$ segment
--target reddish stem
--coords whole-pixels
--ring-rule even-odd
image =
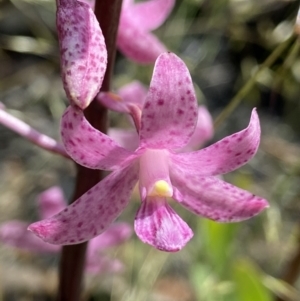
[[[116,39],[121,9],[122,4],[122,0],[97,0],[95,7],[95,14],[99,22],[104,36],[107,49],[108,57],[108,63],[106,72],[102,86],[101,91],[110,91],[110,81],[112,74],[114,66],[116,51]]]
[[[82,281],[87,243],[83,243],[76,245],[64,246],[62,252],[60,266],[60,272],[58,301],[79,301],[82,287]],[[108,64],[101,91],[109,91],[111,76],[113,71],[116,48],[116,38],[122,2],[122,0],[98,0],[96,3],[95,14],[99,22],[104,35],[108,54]],[[104,177],[104,173],[97,170],[91,170],[77,165],[77,178],[74,196],[71,203],[96,184],[100,180]],[[91,125],[105,133],[107,132],[107,110],[95,101],[85,110],[85,115]]]

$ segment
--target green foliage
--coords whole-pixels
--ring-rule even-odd
[[[220,281],[217,279],[215,271],[207,264],[201,264],[200,263],[192,265],[190,273],[191,280],[193,284],[197,298],[197,300],[206,301],[235,301],[233,293],[234,289],[232,282],[226,280]]]
[[[212,220],[201,219],[200,224],[203,242],[203,251],[209,260],[210,263],[215,271],[221,274],[224,272],[230,263],[234,246],[234,239],[238,228],[238,224],[222,224],[211,221]]]
[[[236,260],[233,265],[233,276],[236,287],[236,290],[239,297],[238,300],[243,301],[273,301],[272,296],[270,292],[262,283],[262,276],[260,272],[250,260],[245,259],[241,260]]]

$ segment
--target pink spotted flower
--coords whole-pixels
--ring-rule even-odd
[[[134,3],[134,0],[123,0],[117,37],[117,46],[121,53],[132,61],[142,64],[154,63],[159,54],[166,51],[166,47],[151,31],[156,29],[163,24],[171,12],[175,4],[175,0],[150,0]],[[80,0],[80,1],[89,5],[94,11],[95,4],[95,0]]]
[[[125,85],[118,90],[116,95],[109,92],[100,92],[97,97],[98,101],[109,109],[118,112],[130,114],[135,122],[137,130],[131,129],[109,128],[108,131],[108,135],[116,141],[117,141],[120,146],[130,150],[134,150],[138,148],[139,144],[139,138],[138,133],[140,125],[138,120],[140,117],[142,108],[147,95],[147,89],[140,81],[134,81]],[[209,112],[205,106],[203,105],[198,107],[198,117],[196,126],[194,132],[186,146],[178,151],[183,152],[196,150],[210,139],[211,139],[214,133],[213,120]]]
[[[130,237],[132,232],[131,227],[126,223],[115,223],[108,228],[102,235],[98,236],[90,241],[88,247],[87,251],[86,270],[91,273],[96,274],[102,272],[119,272],[122,268],[122,264],[120,261],[111,259],[102,253],[102,252],[111,247],[119,245]],[[60,246],[46,243],[40,239],[35,235],[27,230],[29,224],[19,220],[12,220],[1,224],[0,227],[0,241],[5,244],[19,249],[37,253],[58,253],[60,250]],[[48,218],[59,212],[65,208],[67,204],[62,191],[59,187],[55,186],[48,189],[39,195],[37,199],[37,202],[40,218]]]
[[[29,229],[45,241],[54,244],[73,244],[85,241],[102,233],[120,214],[128,204],[132,190],[138,180],[141,200],[141,205],[135,217],[134,231],[142,241],[164,251],[178,251],[192,238],[193,233],[190,228],[169,205],[167,199],[171,198],[190,211],[197,215],[221,222],[238,222],[252,217],[268,206],[267,201],[248,192],[223,181],[217,176],[235,170],[250,160],[257,151],[260,140],[260,126],[258,116],[254,108],[248,127],[201,150],[192,152],[178,153],[178,149],[182,148],[189,142],[197,124],[197,102],[190,75],[185,63],[172,53],[163,53],[157,59],[148,93],[142,111],[139,135],[139,147],[133,152],[121,147],[111,138],[92,127],[85,118],[82,111],[73,107],[68,108],[62,118],[61,132],[66,151],[78,163],[89,168],[113,171],[106,178],[97,184],[72,204],[56,215],[31,225]]]
[[[118,48],[125,56],[134,61],[143,64],[154,63],[159,54],[167,50],[163,44],[151,31],[161,26],[168,16],[173,8],[176,0],[152,0],[134,3],[134,0],[124,0],[121,13],[117,39],[117,44]]]

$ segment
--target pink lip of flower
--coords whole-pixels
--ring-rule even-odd
[[[192,136],[197,120],[197,103],[190,75],[184,63],[173,53],[165,53],[160,55],[156,62],[148,94],[142,111],[139,148],[133,153],[119,146],[109,137],[93,128],[86,120],[82,111],[72,107],[68,108],[62,117],[62,137],[67,152],[79,164],[93,169],[114,170],[111,174],[92,188],[75,202],[53,217],[30,225],[28,229],[47,242],[55,244],[73,244],[88,240],[102,233],[120,214],[128,204],[132,190],[138,180],[142,203],[135,219],[135,232],[142,241],[164,251],[178,251],[192,238],[193,232],[168,204],[166,198],[171,197],[193,213],[220,222],[235,222],[247,219],[257,214],[269,205],[267,201],[248,192],[223,181],[215,176],[232,171],[243,165],[251,159],[257,151],[260,140],[260,128],[258,116],[255,109],[252,112],[250,122],[247,128],[223,139],[208,147],[198,151],[187,153],[177,153],[173,151],[185,146]]]
[[[127,240],[132,235],[132,228],[126,223],[116,223],[110,226],[106,232],[90,241],[87,252],[87,258],[86,269],[92,273],[98,273],[102,271],[116,272],[122,270],[122,264],[117,260],[113,260],[98,253],[101,251],[120,244]],[[60,251],[60,246],[46,243],[40,239],[35,235],[27,230],[29,224],[25,222],[17,220],[11,220],[0,225],[0,239],[4,244],[28,251],[42,253],[56,253]],[[55,186],[48,189],[39,195],[37,199],[39,214],[42,218],[48,218],[64,209],[66,206],[66,202],[62,191],[59,187]]]
[[[145,86],[138,81],[134,81],[125,85],[118,90],[116,95],[109,92],[100,92],[97,97],[98,101],[109,109],[115,111],[123,113],[131,114],[133,106],[136,106],[138,110],[142,110],[147,94],[147,90]],[[181,152],[186,152],[196,150],[206,142],[211,139],[214,133],[213,120],[209,112],[202,104],[198,109],[198,118],[196,128],[187,145],[178,151]],[[127,129],[127,130],[116,128],[109,128],[108,135],[121,146],[129,150],[135,150],[139,145],[139,138],[136,130]]]
[[[86,108],[98,93],[102,84],[107,64],[107,51],[103,35],[98,22],[91,8],[88,4],[73,0],[59,0],[56,17],[57,28],[59,41],[61,62],[61,71],[64,88],[70,102],[77,105],[82,109]]]

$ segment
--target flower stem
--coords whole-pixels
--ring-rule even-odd
[[[64,246],[62,252],[60,266],[58,301],[79,301],[82,287],[82,281],[87,243],[83,243],[76,245]],[[104,35],[108,54],[108,63],[106,72],[102,86],[101,91],[110,91],[110,81],[113,70],[116,50],[116,38],[122,2],[122,0],[98,0],[96,3],[95,14],[99,22]],[[97,170],[91,170],[81,166],[77,165],[77,177],[75,191],[72,202],[78,198],[104,177],[104,173]],[[107,132],[107,110],[94,100],[89,107],[85,111],[85,116],[92,126],[105,133]]]
[[[102,86],[101,91],[110,91],[110,82],[114,66],[116,51],[116,39],[121,9],[122,4],[122,0],[97,0],[95,7],[95,14],[99,22],[104,36],[107,49],[108,61],[106,73],[103,82]]]
[[[0,123],[11,130],[30,141],[40,147],[46,150],[63,156],[69,158],[63,146],[52,138],[46,135],[39,132],[26,123],[5,111],[4,107],[0,102]]]

